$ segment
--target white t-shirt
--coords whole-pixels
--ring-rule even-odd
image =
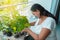
[[[40,33],[42,29],[42,28],[46,28],[50,30],[51,30],[51,34],[45,39],[48,40],[57,40],[56,37],[56,33],[55,29],[56,27],[56,23],[54,19],[50,17],[48,17],[41,23],[43,24],[38,25],[39,19],[37,21],[34,26],[31,26],[30,29],[32,31],[36,34],[40,34]]]

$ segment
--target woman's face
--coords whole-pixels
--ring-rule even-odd
[[[32,14],[39,18],[40,16],[40,11],[38,10],[34,11],[33,10]]]

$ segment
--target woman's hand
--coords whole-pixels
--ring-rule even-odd
[[[22,30],[22,32],[29,32],[27,31],[31,29],[27,28],[24,28],[26,29]]]

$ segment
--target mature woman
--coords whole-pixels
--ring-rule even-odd
[[[35,22],[29,24],[34,25],[29,28],[24,29],[23,32],[27,32],[30,36],[27,37],[27,40],[57,40],[56,37],[56,33],[55,29],[56,25],[56,21],[53,15],[45,9],[39,4],[34,4],[31,8],[32,14],[36,16],[37,18],[38,16],[38,20]]]

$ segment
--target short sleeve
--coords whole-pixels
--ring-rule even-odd
[[[52,31],[54,28],[55,30],[55,24],[56,26],[55,20],[52,18],[47,18],[43,24],[43,28],[46,28]]]

